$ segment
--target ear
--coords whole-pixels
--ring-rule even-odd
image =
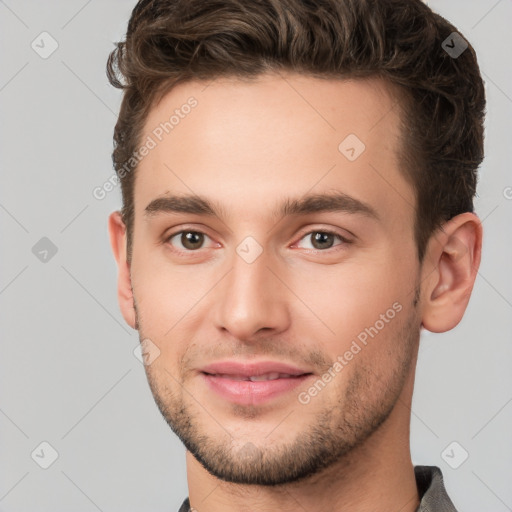
[[[121,212],[115,210],[109,217],[108,225],[111,247],[118,266],[118,299],[121,311],[124,318],[129,326],[137,330],[133,296],[131,283],[130,268],[126,258],[126,228],[122,220]]]
[[[422,311],[422,324],[428,331],[440,333],[453,329],[461,320],[468,304],[480,263],[483,232],[480,220],[475,214],[467,212],[456,216],[444,224],[430,239],[425,257],[422,274],[422,282],[427,283],[423,290]]]

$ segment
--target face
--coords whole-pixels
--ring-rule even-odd
[[[141,140],[150,148],[138,166],[135,184],[135,213],[131,282],[140,337],[151,358],[145,368],[156,403],[170,426],[200,463],[216,477],[236,483],[275,484],[296,481],[339,461],[383,426],[393,410],[411,373],[421,322],[416,303],[420,271],[413,235],[415,192],[399,173],[399,120],[393,99],[379,80],[330,81],[289,74],[260,76],[256,82],[223,79],[207,83],[193,82],[179,85],[150,111]]]

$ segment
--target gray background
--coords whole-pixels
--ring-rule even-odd
[[[107,215],[121,206],[118,187],[100,202],[91,193],[111,176],[112,133],[121,94],[107,83],[104,69],[108,53],[123,36],[134,1],[94,0],[45,1],[0,0],[0,162],[1,166],[0,219],[2,258],[0,268],[1,353],[0,362],[0,511],[176,511],[187,493],[183,447],[167,426],[154,403],[142,365],[133,352],[138,343],[137,333],[124,324],[117,304],[116,287],[117,270],[108,241]],[[484,224],[483,260],[466,316],[458,327],[445,334],[426,334],[422,340],[412,412],[411,436],[413,463],[440,466],[450,494],[460,511],[512,511],[512,444],[510,438],[512,422],[512,288],[510,267],[512,240],[512,184],[510,145],[512,103],[511,56],[512,0],[435,2],[428,4],[455,24],[476,49],[485,82],[488,101],[485,161],[481,168],[476,210]],[[48,52],[53,42],[41,33],[46,30],[58,44],[57,50],[45,60],[30,46],[33,40]],[[46,440],[59,454],[48,470],[38,465],[51,462],[51,449],[39,444]],[[39,242],[45,236],[58,248],[44,257],[47,241]],[[469,456],[461,465],[466,450]]]

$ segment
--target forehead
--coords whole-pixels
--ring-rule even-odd
[[[146,120],[142,142],[152,139],[154,146],[140,163],[137,172],[135,191],[135,215],[141,215],[146,205],[157,197],[167,193],[199,194],[223,205],[224,211],[250,219],[266,209],[274,213],[279,197],[298,197],[310,192],[341,191],[373,205],[394,223],[406,214],[412,219],[414,207],[414,192],[399,171],[400,121],[397,101],[386,83],[378,79],[328,80],[289,73],[263,75],[252,81],[232,78],[224,78],[210,81],[182,83],[167,93],[159,103],[152,108]]]

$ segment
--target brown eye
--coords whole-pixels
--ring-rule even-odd
[[[306,249],[324,251],[340,245],[342,246],[350,243],[350,241],[345,238],[337,233],[326,230],[319,230],[315,231],[312,231],[306,234],[301,240],[309,240],[312,247],[305,247]],[[334,242],[336,238],[341,241],[341,243],[335,244]]]
[[[312,245],[317,249],[324,249],[332,247],[335,236],[330,233],[320,232],[316,232],[311,234]]]
[[[180,250],[183,249],[187,251],[193,251],[201,248],[203,244],[206,235],[204,233],[196,231],[181,231],[174,234],[169,237],[168,242],[174,245],[171,241],[176,238],[182,246],[176,248]]]

